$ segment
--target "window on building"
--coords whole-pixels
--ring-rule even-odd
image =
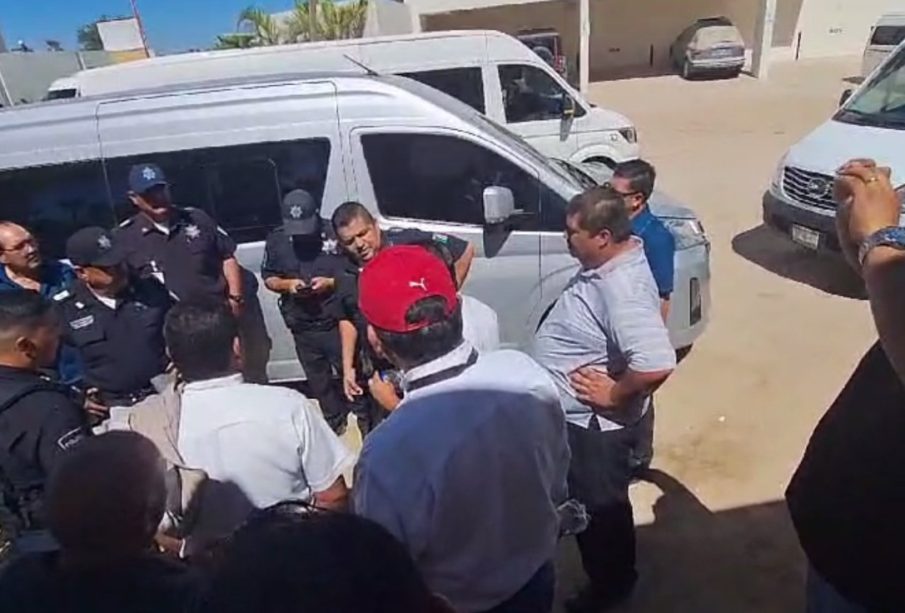
[[[136,212],[128,197],[127,176],[132,164],[155,163],[163,169],[170,183],[173,201],[178,205],[195,207],[205,210],[239,243],[263,240],[269,231],[281,223],[280,199],[292,189],[306,189],[319,204],[323,196],[330,153],[330,141],[324,138],[299,141],[264,143],[168,152],[109,159],[106,164],[118,218],[125,219]]]
[[[533,121],[558,120],[563,117],[563,111],[570,103],[575,110],[574,117],[582,117],[586,112],[549,73],[535,66],[520,64],[500,65],[499,70],[506,119],[509,124]]]
[[[38,239],[45,257],[65,258],[65,242],[72,233],[81,228],[91,226],[109,227],[113,225],[114,215],[109,202],[100,161],[88,161],[57,165],[0,171],[0,219],[14,222],[28,228]]]
[[[518,220],[517,229],[561,230],[564,226],[565,203],[559,196],[542,185],[536,177],[505,158],[472,142],[446,135],[404,134],[370,134],[362,137],[362,143],[379,210],[386,216],[402,218],[475,225],[483,225],[483,190],[491,186],[506,187],[512,191],[516,207],[528,214]]]
[[[485,113],[485,103],[482,70],[479,66],[469,68],[458,68],[402,73],[401,76],[407,77],[439,90],[459,100],[480,112]]]

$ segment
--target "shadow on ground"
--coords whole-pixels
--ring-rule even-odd
[[[829,294],[855,299],[865,299],[866,295],[862,281],[847,264],[841,255],[833,252],[814,252],[795,244],[785,235],[764,225],[760,225],[735,236],[732,241],[732,249],[739,255],[749,261],[773,273],[794,281],[806,284]]]
[[[804,610],[805,563],[783,501],[778,501],[712,513],[687,489],[673,477],[660,471],[652,471],[648,480],[661,490],[662,495],[654,505],[654,523],[638,527],[638,566],[640,578],[632,601],[613,611],[647,613],[669,611],[703,613],[790,613]],[[584,581],[574,539],[566,539],[561,544],[558,559],[560,598],[573,592]]]

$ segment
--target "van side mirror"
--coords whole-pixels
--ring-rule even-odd
[[[566,94],[563,94],[561,109],[561,116],[563,120],[570,120],[575,117],[576,111],[575,102],[572,97]]]
[[[842,107],[849,99],[853,93],[853,89],[849,88],[844,91],[841,95],[839,102],[839,107]]]
[[[486,225],[495,225],[503,223],[511,217],[515,212],[514,196],[511,190],[505,187],[495,186],[490,186],[484,189],[483,194],[484,220]]]

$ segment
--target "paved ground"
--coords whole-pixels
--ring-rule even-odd
[[[766,84],[746,77],[733,81],[685,82],[674,76],[593,84],[591,98],[598,104],[624,112],[638,124],[644,155],[658,166],[661,187],[697,210],[713,242],[713,320],[708,331],[658,398],[656,449],[657,484],[640,484],[633,491],[639,527],[639,562],[643,575],[637,595],[626,611],[775,612],[802,611],[803,562],[782,501],[784,489],[813,428],[875,334],[857,281],[840,260],[811,255],[761,226],[760,198],[784,150],[830,115],[849,76],[857,73],[858,59],[812,61],[777,66]],[[562,582],[564,593],[582,579],[571,542],[562,551]]]

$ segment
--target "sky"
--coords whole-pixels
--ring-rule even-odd
[[[234,31],[239,12],[251,4],[270,12],[288,10],[294,5],[293,0],[136,0],[150,47],[161,53],[172,53],[194,48],[208,48],[214,44],[217,35]],[[44,41],[50,39],[60,41],[66,50],[77,50],[76,31],[80,26],[95,21],[103,14],[111,16],[130,16],[131,12],[129,0],[0,0],[0,31],[10,47],[22,39],[29,46],[37,50],[44,49]]]

